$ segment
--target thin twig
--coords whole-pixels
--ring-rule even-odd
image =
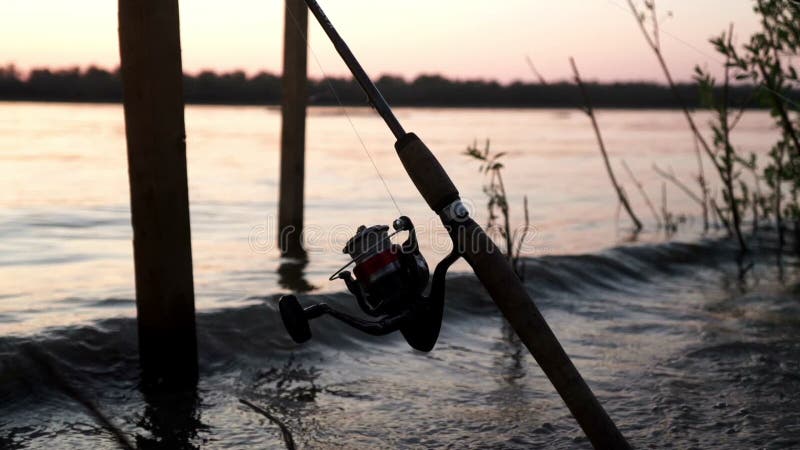
[[[517,245],[513,262],[515,271],[520,279],[524,281],[525,269],[524,260],[521,260],[521,252],[522,246],[529,232],[530,223],[529,216],[528,197],[524,195],[524,227],[521,235],[518,240],[516,231],[512,242],[516,240]]]
[[[758,91],[754,89],[754,90],[749,93],[745,101],[741,104],[737,113],[732,121],[731,120],[730,129],[733,130],[737,126],[751,102],[755,99]]]
[[[620,202],[623,206],[633,222],[637,231],[642,229],[642,224],[633,211],[625,195],[616,179],[608,157],[596,118],[589,98],[573,58],[570,58],[570,62],[574,75],[575,81],[579,88],[585,104],[584,111],[589,117],[591,121],[598,143],[610,180],[616,192]]]
[[[723,226],[727,229],[729,234],[732,235],[733,233],[730,222],[724,215],[719,207],[713,197],[710,199],[710,203],[717,216],[723,224]]]
[[[755,237],[758,233],[759,227],[759,223],[758,204],[759,196],[757,193],[753,193],[752,198],[752,210],[753,216],[752,235]]]
[[[753,175],[755,191],[752,195],[753,223],[752,233],[754,237],[756,235],[759,227],[759,215],[758,210],[759,202],[763,197],[760,180],[759,176],[754,166],[746,163],[741,164]]]
[[[726,189],[732,216],[734,229],[741,251],[746,253],[747,247],[741,232],[741,217],[738,203],[735,195],[733,182],[734,182],[733,166],[735,159],[735,152],[730,141],[729,114],[729,100],[731,56],[727,53],[724,68],[724,81],[722,95],[723,96],[719,113],[722,139],[722,143],[724,147],[725,155],[724,165],[726,176],[722,178],[726,185]],[[731,23],[729,27],[727,38],[727,46],[731,48],[732,44],[733,24]]]
[[[493,169],[494,174],[496,177],[502,201],[500,206],[504,221],[503,233],[504,235],[506,246],[506,254],[509,261],[513,263],[514,256],[513,251],[513,244],[510,231],[510,227],[509,210],[507,200],[506,192],[502,176],[499,168],[497,169]]]
[[[630,8],[634,16],[647,43],[655,55],[669,85],[670,89],[680,106],[691,130],[701,144],[704,151],[711,161],[717,167],[718,171],[722,170],[715,158],[711,148],[699,130],[688,108],[687,104],[679,93],[662,53],[658,36],[658,29],[654,29],[655,37],[655,41],[650,35],[644,25],[643,14],[639,12],[632,0],[627,0]]]
[[[541,74],[535,67],[531,59],[527,54],[526,56],[526,60],[528,65],[530,69],[534,75],[538,80],[540,84],[544,85],[548,84],[546,80]]]
[[[702,206],[703,200],[687,186],[681,181],[672,173],[667,172],[657,166],[658,165],[653,164],[653,170],[662,177],[667,180],[671,182],[678,187],[687,194],[690,198]]]
[[[668,237],[675,231],[677,227],[672,218],[672,215],[669,211],[667,205],[667,197],[666,182],[662,182],[661,196],[662,204],[662,213],[664,217],[665,223],[664,228],[666,236]]]
[[[705,177],[703,161],[696,135],[693,140],[698,167],[697,181],[702,193],[702,203],[701,208],[703,217],[704,231],[708,231],[709,227],[709,217],[708,203],[709,191]]]
[[[125,433],[110,420],[90,399],[71,384],[61,375],[61,371],[55,366],[52,360],[48,356],[31,346],[27,346],[22,348],[29,358],[37,364],[47,377],[51,379],[58,388],[65,394],[81,405],[95,420],[98,424],[109,432],[114,438],[122,449],[133,450],[136,448],[129,442]]]
[[[656,221],[658,227],[662,227],[662,222],[660,217],[657,211],[651,201],[643,186],[639,181],[634,175],[634,174],[627,164],[625,160],[622,160],[621,162],[623,166],[629,177],[636,187],[644,199],[648,207],[651,211]]]
[[[283,422],[264,409],[243,398],[239,398],[240,403],[244,404],[265,417],[277,425],[280,429],[287,449],[291,450],[295,450],[296,448],[292,434],[288,427]]]
[[[782,251],[785,241],[783,226],[782,199],[783,160],[786,146],[779,143],[779,147],[777,150],[777,155],[775,191],[775,206],[776,224],[779,240],[779,253]]]

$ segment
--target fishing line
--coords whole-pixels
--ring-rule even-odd
[[[311,54],[327,85],[343,113],[347,119],[363,150],[369,160],[392,202],[400,215],[403,215],[402,211],[390,189],[388,184],[383,176],[356,127],[352,119],[348,113],[337,92],[322,66],[321,62],[309,41],[307,36],[301,28],[297,19],[289,6],[284,2],[285,8],[296,28],[306,45]]]
[[[674,40],[702,55],[720,64],[724,63],[720,60],[718,60],[716,56],[710,54],[696,46],[690,43],[671,33],[667,30],[663,28],[659,27],[659,31],[660,33],[668,36]],[[626,6],[622,5],[614,0],[607,0],[607,3],[611,4],[616,7],[623,11],[627,14],[632,14],[632,11]],[[634,16],[637,20],[639,19]]]

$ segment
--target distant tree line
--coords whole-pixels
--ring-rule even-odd
[[[574,84],[566,82],[547,84],[515,82],[508,84],[482,80],[451,80],[438,75],[422,75],[410,81],[394,76],[384,75],[375,82],[390,104],[397,106],[506,107],[574,107],[582,103],[579,92]],[[12,65],[0,68],[0,100],[88,102],[121,102],[122,94],[119,70],[109,71],[98,67],[59,69],[34,69],[24,76]],[[274,105],[281,102],[281,77],[264,71],[249,77],[242,71],[221,73],[203,71],[195,75],[186,74],[184,80],[184,95],[186,103],[213,104]],[[594,105],[598,107],[627,108],[675,108],[681,106],[668,87],[654,83],[638,82],[620,82],[616,83],[587,83],[586,87]],[[312,105],[338,105],[332,86],[341,102],[347,105],[364,105],[367,98],[351,78],[326,78],[318,80],[310,80],[309,99]],[[678,93],[690,106],[702,107],[701,94],[697,84],[677,84]],[[732,86],[729,96],[735,104],[752,99],[753,87],[746,85]]]

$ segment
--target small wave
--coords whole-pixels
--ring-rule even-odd
[[[588,303],[601,292],[635,290],[659,277],[693,272],[692,267],[713,266],[719,261],[730,256],[731,248],[715,240],[696,244],[676,243],[620,247],[594,254],[531,258],[526,261],[525,284],[535,299],[546,308],[574,311],[577,303]],[[197,313],[197,326],[201,355],[201,367],[213,368],[220,357],[234,353],[245,358],[270,358],[278,354],[323,352],[327,349],[351,349],[377,345],[405,345],[400,336],[368,337],[331,318],[320,318],[312,322],[313,339],[310,344],[298,348],[287,336],[277,309],[277,295],[250,298],[263,303],[257,305]],[[10,337],[0,338],[0,352],[8,356],[14,354],[14,349],[25,342],[44,347],[67,365],[88,363],[93,360],[100,364],[108,364],[110,355],[136,355],[135,319],[120,318],[101,321],[89,326],[52,330],[25,339]],[[453,323],[488,316],[500,316],[497,310],[474,275],[455,274],[448,277],[445,320]],[[337,308],[355,313],[357,309],[354,299],[347,293],[303,295],[299,300],[305,305],[324,301]],[[134,299],[109,298],[89,302],[89,306],[99,308],[115,308],[134,304]],[[0,372],[0,378],[10,366],[25,366],[10,362]],[[598,314],[597,308],[585,308],[586,314]],[[121,360],[130,362],[136,359],[126,357]],[[0,316],[0,321],[14,318]],[[137,371],[132,365],[125,370]]]
[[[698,267],[713,268],[718,266],[721,261],[733,261],[735,249],[724,240],[710,240],[697,243],[686,243],[672,242],[661,244],[616,247],[594,254],[548,256],[526,259],[525,280],[529,290],[541,296],[556,293],[560,294],[569,293],[577,294],[589,291],[617,291],[634,290],[643,284],[653,282],[656,278],[683,275],[691,272]]]
[[[116,298],[108,298],[106,299],[98,300],[91,303],[85,306],[100,308],[112,308],[127,307],[136,303],[134,299]]]

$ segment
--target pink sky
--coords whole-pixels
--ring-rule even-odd
[[[504,81],[533,79],[524,59],[529,54],[539,69],[549,80],[569,77],[568,57],[574,55],[585,79],[662,81],[660,72],[623,0],[393,0],[320,0],[321,4],[371,76],[388,73],[411,77],[424,73],[439,73],[452,78],[486,78]],[[118,63],[116,0],[2,0],[0,7],[0,64],[14,63],[23,70],[40,66],[58,67],[95,64],[114,68]],[[249,74],[260,70],[279,72],[281,63],[283,13],[282,0],[181,0],[183,62],[185,71],[245,69]],[[689,81],[695,63],[716,67],[719,62],[707,40],[734,22],[740,42],[758,27],[751,0],[663,0],[658,4],[664,16],[669,9],[673,16],[663,22],[665,55],[677,78]],[[312,16],[310,42],[326,74],[339,75],[348,73]],[[313,57],[308,64],[312,77],[321,73]]]

